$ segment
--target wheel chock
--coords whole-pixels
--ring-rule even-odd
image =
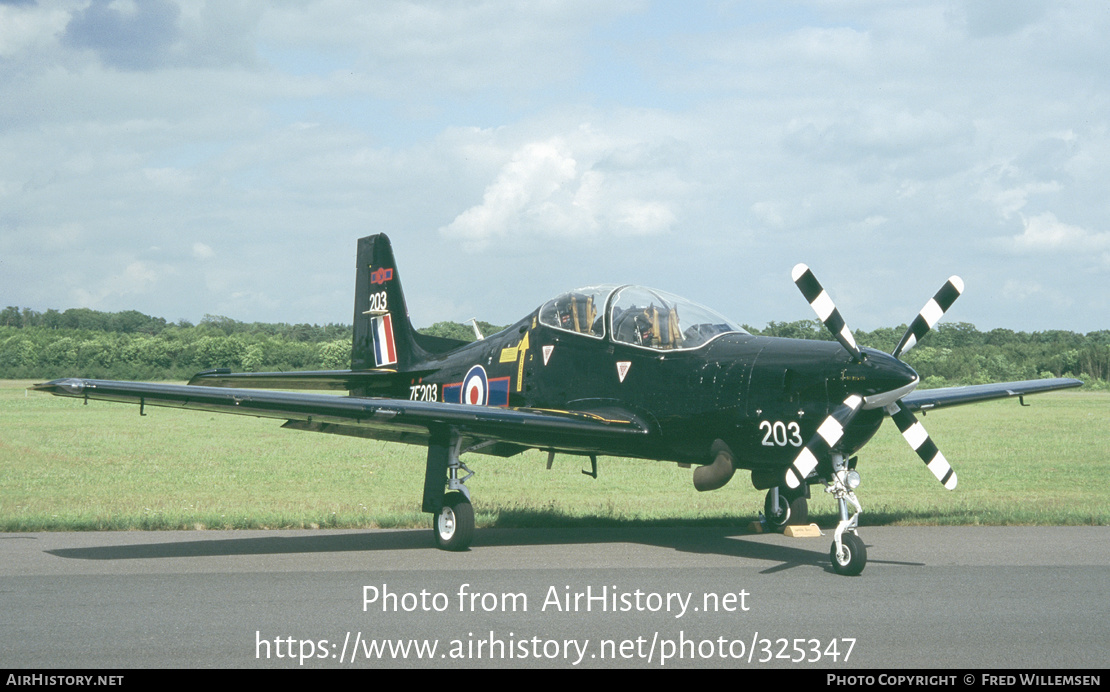
[[[822,534],[819,528],[815,523],[805,525],[788,525],[783,532],[785,536],[797,538],[820,537]]]

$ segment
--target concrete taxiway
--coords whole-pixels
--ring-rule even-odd
[[[230,667],[309,668],[399,666],[595,667],[980,668],[1103,667],[1110,627],[1110,527],[869,527],[861,530],[870,561],[859,578],[834,575],[827,561],[831,532],[820,538],[798,538],[714,528],[529,530],[479,529],[472,549],[461,554],[437,551],[428,530],[51,533],[0,534],[0,658],[6,666],[43,668]]]

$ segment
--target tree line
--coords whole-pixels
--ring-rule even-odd
[[[240,371],[281,371],[311,369],[341,369],[350,367],[352,329],[349,325],[327,324],[245,323],[222,316],[206,315],[198,325],[184,320],[174,323],[134,311],[111,313],[82,308],[40,313],[26,308],[9,307],[0,312],[0,379],[48,379],[70,376],[110,379],[182,380],[203,369],[226,366]]]
[[[350,364],[352,329],[350,325],[329,324],[245,323],[222,316],[207,315],[196,325],[184,320],[173,323],[135,311],[109,313],[82,308],[41,312],[9,306],[0,312],[0,379],[48,379],[70,376],[112,379],[181,380],[207,368],[226,367],[238,371],[277,371],[349,368]],[[1090,387],[1107,388],[1110,377],[1110,329],[1081,334],[1059,330],[1028,333],[998,328],[984,333],[968,323],[940,324],[903,358],[922,376],[924,387],[1065,376],[1084,379]],[[772,322],[762,329],[745,326],[752,334],[807,339],[832,340],[826,329],[816,319],[791,322]],[[859,344],[891,353],[905,330],[905,326],[854,332]],[[427,334],[470,341],[475,338],[472,325],[441,321],[419,331]],[[479,321],[480,332],[487,337],[503,328]]]

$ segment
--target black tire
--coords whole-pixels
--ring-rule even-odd
[[[451,551],[464,551],[469,548],[474,534],[474,514],[472,505],[462,493],[455,492],[445,494],[442,510],[433,516],[433,531],[437,546],[441,549]]]
[[[842,553],[838,555],[835,541],[831,544],[830,558],[834,571],[844,576],[856,576],[862,572],[866,563],[866,549],[862,540],[855,534],[845,532],[841,538],[843,549]]]
[[[804,492],[799,489],[790,491],[779,487],[779,500],[780,510],[777,514],[772,507],[772,496],[769,490],[765,498],[764,515],[767,523],[776,530],[780,530],[789,525],[803,525],[808,523],[808,504]]]

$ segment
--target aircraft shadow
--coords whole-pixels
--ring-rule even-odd
[[[636,543],[698,554],[711,554],[772,563],[763,573],[771,573],[802,566],[816,566],[831,572],[828,555],[831,531],[822,539],[805,541],[805,547],[785,545],[778,539],[757,534],[741,528],[697,525],[644,526],[631,520],[628,526],[557,528],[484,528],[476,531],[472,549],[523,546]],[[303,536],[264,536],[208,538],[167,542],[60,549],[45,551],[59,558],[86,560],[131,560],[259,555],[269,555],[435,549],[430,529],[374,530],[334,533],[324,531]],[[923,566],[923,563],[893,562],[900,565]]]

